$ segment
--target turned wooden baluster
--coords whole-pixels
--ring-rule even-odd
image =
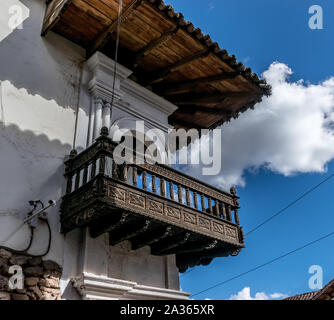
[[[232,222],[231,207],[228,203],[226,206],[226,212],[227,220],[231,222]]]
[[[112,178],[117,180],[118,178],[118,166],[115,160],[114,162],[113,160],[112,165]]]
[[[178,185],[178,201],[179,203],[183,203],[182,194],[182,190],[181,185]]]
[[[215,215],[218,217],[220,217],[219,201],[217,199],[215,202],[215,207],[216,211],[215,209]]]
[[[174,200],[175,199],[174,195],[174,191],[173,184],[170,180],[169,184],[170,196],[171,200]]]
[[[75,190],[78,190],[79,189],[80,181],[80,171],[79,169],[76,173],[75,184]]]
[[[156,176],[152,175],[152,193],[155,193],[156,195],[157,191]]]
[[[213,214],[213,210],[211,198],[208,198],[209,212],[211,215]]]
[[[224,220],[228,219],[226,217],[226,208],[224,203],[221,203],[221,216],[223,220]]]
[[[235,224],[239,225],[240,223],[239,219],[238,208],[235,208],[234,211]]]
[[[145,171],[144,170],[142,175],[143,185],[143,190],[145,190],[146,192],[147,188],[147,172]]]
[[[194,194],[194,205],[196,210],[198,210],[198,203],[197,192],[192,193]]]
[[[133,184],[136,188],[137,186],[137,168],[135,167],[133,167]]]
[[[166,189],[165,180],[161,178],[160,181],[160,188],[161,196],[166,197]]]
[[[203,194],[201,194],[201,199],[202,211],[205,212],[206,212],[205,203],[205,198]]]
[[[126,182],[127,182],[128,171],[128,167],[126,163],[124,163],[123,166],[123,181]]]
[[[106,165],[105,155],[101,155],[99,163],[99,174],[104,174],[105,172],[105,163]]]
[[[91,167],[91,179],[93,179],[95,177],[96,173],[96,159],[93,159]]]
[[[189,188],[186,188],[186,202],[188,207],[192,206],[191,205],[190,197],[190,193]]]
[[[71,174],[67,175],[67,184],[66,191],[67,193],[71,193],[72,192],[73,184],[73,178],[74,176],[73,171]],[[69,172],[72,170],[72,162],[71,160],[75,158],[77,155],[78,154],[76,150],[74,148],[70,153],[69,157],[70,159],[69,163],[66,166],[66,171]]]
[[[237,193],[235,187],[232,187],[230,190],[230,192],[233,197],[234,207],[233,205],[234,214],[234,218],[235,224],[239,225],[239,218],[238,209],[240,208],[239,205],[239,196],[238,198]]]
[[[73,174],[69,175],[68,174],[67,180],[67,184],[66,193],[68,194],[72,192],[73,176]]]
[[[88,166],[87,164],[84,168],[83,175],[83,185],[87,183],[88,179]]]

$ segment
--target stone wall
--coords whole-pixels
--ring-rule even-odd
[[[61,295],[59,282],[62,272],[62,268],[55,262],[48,260],[43,261],[41,258],[33,258],[20,255],[16,255],[0,248],[0,300],[61,300]],[[19,289],[11,290],[9,287],[9,278],[14,275],[8,273],[10,266],[15,265],[22,267],[24,278],[24,285],[23,289]]]

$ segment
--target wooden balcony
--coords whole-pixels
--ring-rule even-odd
[[[176,254],[177,265],[180,272],[184,272],[190,267],[209,264],[214,258],[238,254],[244,246],[243,233],[239,223],[238,211],[239,207],[238,197],[234,188],[228,193],[212,187],[167,166],[158,164],[129,164],[117,165],[113,158],[114,143],[109,139],[107,130],[102,130],[102,135],[97,139],[95,144],[79,154],[74,151],[70,154],[70,159],[65,162],[66,168],[67,190],[62,202],[61,213],[62,232],[66,233],[76,228],[88,227],[93,238],[97,237],[106,232],[110,234],[110,245],[115,245],[126,240],[130,241],[134,251],[145,246],[150,246],[152,255],[165,255]]]

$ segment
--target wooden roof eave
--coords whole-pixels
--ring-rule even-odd
[[[170,118],[180,122],[187,123],[185,106],[193,105],[198,107],[197,113],[208,117],[195,117],[194,125],[205,128],[213,128],[226,120],[229,116],[234,117],[252,107],[265,95],[270,95],[271,89],[264,80],[260,80],[252,70],[237,62],[234,55],[230,55],[208,36],[203,34],[199,28],[195,28],[191,22],[185,21],[183,15],[175,12],[171,6],[166,6],[162,0],[125,0],[121,18],[122,22],[121,43],[120,50],[127,51],[126,66],[134,69],[134,74],[140,84],[144,86],[150,85],[153,91],[181,108]],[[79,6],[81,0],[53,0],[49,5],[43,28],[43,35],[60,23],[68,8],[72,5]],[[102,31],[94,37],[86,48],[88,56],[98,50],[103,52],[114,40],[119,21],[115,18],[109,23],[103,27],[99,26]],[[150,29],[154,27],[149,23],[153,20],[157,23],[150,39],[140,40],[140,48],[132,51],[133,46],[126,48],[127,37],[122,38],[123,33],[131,37],[136,41],[137,33],[130,34],[135,28],[136,21],[147,24]],[[159,59],[161,54],[165,54],[165,51],[174,50],[173,59],[167,63]],[[117,17],[117,0],[103,0],[104,5],[111,5]],[[97,1],[84,0],[93,8]],[[156,11],[156,17],[150,19],[146,16],[151,13]],[[57,12],[55,17],[50,10],[53,5]],[[231,107],[231,101],[235,101],[233,111]],[[106,19],[96,20],[101,24]],[[145,12],[146,18],[141,20]],[[76,31],[80,27],[76,25]],[[82,33],[86,32],[82,27]],[[149,65],[150,71],[146,70]]]

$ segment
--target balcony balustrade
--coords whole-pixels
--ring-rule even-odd
[[[132,250],[137,250],[145,246],[150,246],[152,255],[166,255],[175,254],[177,265],[180,272],[184,272],[190,267],[209,264],[213,258],[238,254],[244,246],[243,234],[238,215],[239,205],[238,197],[233,187],[229,193],[210,186],[168,166],[159,164],[149,164],[125,163],[119,166],[114,159],[114,150],[117,145],[108,136],[108,130],[103,128],[100,136],[93,145],[79,154],[72,150],[69,160],[65,162],[66,169],[65,174],[67,181],[66,193],[63,199],[61,209],[61,220],[62,232],[66,233],[76,228],[88,227],[93,238],[109,232],[110,245],[116,245],[126,240],[131,242]]]

